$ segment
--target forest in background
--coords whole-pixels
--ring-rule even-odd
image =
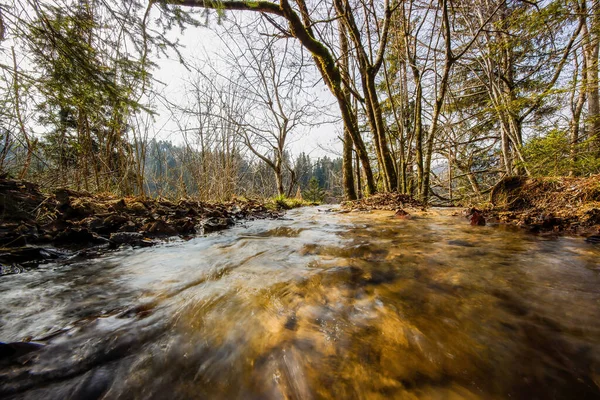
[[[343,194],[348,200],[381,191],[400,191],[429,202],[466,203],[482,199],[505,176],[587,176],[600,173],[600,96],[599,91],[600,5],[598,1],[389,0],[273,1],[209,1],[13,0],[0,5],[0,169],[13,177],[30,180],[49,188],[61,186],[122,195],[189,196],[223,201],[235,196],[291,196],[308,189],[311,177],[335,200]],[[155,88],[156,57],[181,57],[177,37],[188,33],[193,25],[218,29],[226,50],[216,64],[202,66],[202,60],[179,60],[191,70],[183,101],[166,98]],[[312,160],[303,154],[293,157],[289,151],[291,140],[333,118],[341,121],[342,158]],[[173,144],[157,136],[156,108],[166,103],[181,132],[181,141]],[[337,105],[338,115],[323,115],[323,106],[312,90],[319,85],[328,88]]]

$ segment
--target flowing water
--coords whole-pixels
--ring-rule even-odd
[[[0,397],[42,399],[329,399],[501,399],[600,398],[600,248],[577,238],[547,238],[499,227],[471,227],[465,219],[437,209],[410,220],[391,219],[392,211],[363,214],[337,214],[320,207],[289,211],[286,220],[251,222],[220,233],[145,249],[123,250],[84,262],[67,265],[50,264],[20,274],[0,277],[0,341],[33,340],[48,344],[19,362],[0,365]]]

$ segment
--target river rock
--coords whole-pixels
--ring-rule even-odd
[[[407,220],[412,218],[412,217],[409,213],[402,209],[398,209],[395,213],[393,218]]]
[[[141,230],[141,225],[138,223],[128,220],[117,230],[120,232],[136,232],[140,230]]]
[[[131,203],[127,205],[127,210],[135,214],[144,214],[148,212],[148,210],[145,205],[141,202],[140,201],[136,201]]]
[[[107,229],[114,230],[118,229],[124,224],[128,222],[130,220],[126,217],[118,214],[111,214],[103,220],[103,224]]]
[[[116,198],[108,194],[94,195],[87,192],[64,188],[45,194],[40,191],[37,185],[10,179],[0,174],[0,246],[12,251],[3,251],[5,260],[0,261],[5,267],[13,263],[20,264],[25,260],[37,263],[41,257],[39,251],[30,249],[31,245],[43,243],[61,247],[75,247],[79,250],[85,247],[109,242],[111,246],[121,244],[146,245],[154,241],[138,237],[139,232],[148,237],[187,236],[191,234],[217,231],[233,225],[235,220],[250,219],[277,218],[279,214],[269,210],[257,201],[236,199],[229,202],[218,204],[184,198],[176,202],[164,199],[152,199],[141,197]],[[123,235],[110,236],[116,233],[127,233]],[[24,248],[28,250],[16,251]]]
[[[212,219],[215,218],[224,217],[224,212],[217,207],[215,209],[206,211],[206,215],[207,217]]]
[[[229,226],[235,224],[231,218],[210,218],[205,221],[200,225],[201,229],[204,233],[208,233],[217,231],[225,229]]]
[[[472,209],[472,212],[470,218],[470,224],[473,226],[484,226],[486,225],[486,221],[481,211],[480,211],[476,209]]]
[[[4,362],[12,362],[19,361],[25,356],[38,351],[44,348],[43,344],[28,342],[22,342],[4,343],[0,342],[0,359]]]
[[[593,244],[600,244],[600,235],[591,235],[584,240],[587,242]]]
[[[142,228],[142,230],[148,233],[155,235],[161,235],[172,236],[177,235],[177,230],[172,226],[163,220],[157,220],[151,221],[146,223]]]
[[[56,249],[33,246],[22,246],[24,247],[10,248],[0,248],[0,263],[8,265],[24,263],[30,261],[38,261],[56,259],[68,255],[68,253]]]
[[[190,218],[182,218],[171,222],[179,234],[191,234],[196,232],[195,228],[195,224],[194,221]]]
[[[126,203],[124,199],[120,199],[118,200],[111,200],[107,202],[109,211],[116,212],[124,211],[127,207]]]
[[[19,274],[23,272],[24,270],[20,265],[16,264],[6,265],[0,264],[0,276],[6,275]]]
[[[138,241],[143,239],[143,235],[138,232],[115,232],[110,235],[110,240],[117,244],[130,244]]]
[[[36,242],[39,238],[38,228],[34,225],[11,223],[5,223],[0,225],[0,244],[4,246],[16,247],[23,246],[29,243]]]
[[[63,245],[81,245],[91,243],[105,243],[107,240],[91,232],[86,228],[73,228],[69,227],[55,236],[54,241],[55,243]]]

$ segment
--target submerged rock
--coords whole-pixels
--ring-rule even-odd
[[[24,356],[31,355],[31,353],[36,352],[46,347],[42,344],[31,342],[18,342],[6,343],[0,342],[0,361],[5,363],[18,362],[25,362],[28,360],[24,360]]]
[[[66,256],[70,253],[68,253],[54,249],[34,246],[24,246],[15,248],[12,247],[0,248],[0,263],[8,265],[12,265],[24,263],[31,261],[39,261],[55,259]]]
[[[600,244],[600,235],[593,235],[586,238],[585,241],[592,244]]]

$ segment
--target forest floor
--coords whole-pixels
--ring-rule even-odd
[[[358,200],[342,202],[341,208],[346,211],[360,211],[383,210],[390,210],[388,211],[403,209],[407,208],[412,209],[423,209],[424,205],[420,202],[407,194],[402,194],[395,192],[390,193],[380,193],[364,198]]]
[[[175,202],[166,200],[130,197],[120,198],[109,195],[93,194],[65,189],[59,189],[49,193],[42,192],[37,185],[29,182],[0,178],[0,275],[19,272],[21,268],[50,260],[87,258],[122,245],[150,246],[170,237],[190,238],[194,235],[213,232],[233,226],[237,221],[281,217],[281,213],[260,202],[251,200],[238,200],[221,203],[209,203],[186,199]]]
[[[484,215],[490,220],[522,227],[532,232],[548,232],[583,235],[597,235],[600,231],[600,174],[586,178],[564,177],[530,178],[522,177],[513,177],[505,178],[496,185],[491,192],[489,202],[481,205]]]
[[[586,236],[594,235],[590,241],[600,241],[600,237],[596,236],[600,233],[600,174],[586,178],[573,178],[569,177],[551,178],[535,178],[515,177],[505,178],[496,185],[491,192],[489,200],[464,210],[463,215],[469,217],[473,225],[482,224],[482,222],[512,225],[520,227],[533,233],[554,234],[572,234]],[[363,199],[341,203],[341,207],[345,212],[352,211],[388,210],[396,212],[395,217],[402,219],[411,218],[411,214],[417,214],[425,209],[424,205],[408,195],[396,193],[382,193]],[[475,213],[479,214],[474,218]]]

